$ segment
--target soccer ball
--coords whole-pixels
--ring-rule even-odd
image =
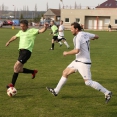
[[[15,96],[17,93],[17,91],[15,87],[11,87],[7,89],[7,95],[11,97]]]

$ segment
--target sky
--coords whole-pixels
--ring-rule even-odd
[[[95,8],[97,5],[102,3],[108,0],[61,0],[64,2],[62,2],[59,0],[0,0],[0,10],[3,3],[5,7],[5,9],[10,10],[19,9],[17,10],[22,10],[24,6],[25,7],[28,6],[29,10],[34,10],[35,8],[36,3],[37,5],[37,10],[40,11],[46,11],[47,9],[47,2],[48,4],[48,8],[58,9],[59,7],[59,3],[62,8],[63,4],[65,6],[70,6],[74,7],[75,6],[75,2],[78,4],[76,5],[81,5],[83,8],[87,6],[90,6]]]

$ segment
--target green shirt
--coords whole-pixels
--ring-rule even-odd
[[[24,33],[21,29],[15,36],[19,38],[20,38],[19,43],[19,49],[26,49],[30,51],[31,53],[34,45],[34,41],[36,37],[39,32],[38,29],[31,28],[33,29],[27,29]]]
[[[54,36],[58,36],[58,29],[56,25],[53,25],[51,28],[52,31]]]

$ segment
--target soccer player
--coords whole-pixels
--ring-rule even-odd
[[[67,47],[68,49],[70,47],[67,42],[65,38],[64,37],[64,30],[63,21],[61,19],[59,29],[58,39],[58,42],[63,41],[64,43]],[[61,43],[61,45],[62,45],[62,44]]]
[[[26,68],[22,68],[24,67],[24,65],[31,56],[31,55],[33,48],[35,39],[38,34],[41,33],[45,32],[48,26],[45,24],[44,23],[44,28],[40,29],[41,30],[33,28],[31,29],[28,28],[28,21],[26,20],[22,20],[20,23],[21,30],[6,43],[6,45],[7,47],[10,43],[18,38],[20,39],[19,42],[19,56],[14,66],[14,72],[13,74],[11,83],[8,86],[7,84],[7,88],[12,87],[14,87],[19,74],[19,73],[23,73],[32,74],[32,79],[34,79],[36,74],[39,71],[37,70],[31,70]]]
[[[54,42],[58,42],[58,28],[55,24],[53,20],[50,22],[51,26],[51,30],[52,30],[51,34],[53,35],[52,42],[52,46],[51,46],[50,50],[54,50]],[[63,44],[61,42],[58,43]]]
[[[81,25],[75,22],[71,24],[71,31],[74,36],[73,41],[74,45],[74,49],[70,51],[64,51],[63,54],[65,56],[70,55],[74,55],[76,56],[75,60],[72,61],[63,72],[62,76],[56,87],[56,88],[53,89],[53,88],[46,87],[47,90],[51,92],[54,96],[57,96],[62,87],[66,82],[68,78],[69,75],[76,72],[79,72],[83,78],[86,85],[91,87],[103,93],[104,93],[106,101],[107,104],[110,99],[112,95],[112,92],[103,87],[102,85],[97,82],[92,80],[91,75],[90,67],[91,67],[90,50],[90,45],[89,47],[90,41],[90,40],[94,40],[99,38],[98,35],[93,34],[86,32],[81,31]]]

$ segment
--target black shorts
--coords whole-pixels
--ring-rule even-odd
[[[19,52],[19,54],[18,61],[22,63],[23,64],[27,62],[27,61],[31,56],[31,52],[28,50],[24,49],[20,49]]]
[[[53,36],[54,41],[58,41],[58,36]]]

